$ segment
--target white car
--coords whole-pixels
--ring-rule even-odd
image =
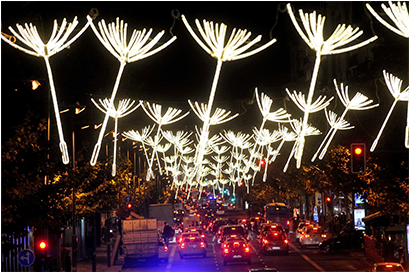
[[[392,262],[385,262],[381,263],[376,263],[373,265],[372,272],[384,271],[397,272],[405,271],[403,267],[400,263]]]
[[[299,235],[299,241],[302,249],[303,248],[307,246],[318,246],[321,242],[327,238],[327,235],[322,228],[323,227],[309,225],[308,226],[304,226],[304,227]]]

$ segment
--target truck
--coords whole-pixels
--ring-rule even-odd
[[[157,229],[158,228],[157,219],[127,219],[122,221],[122,247],[124,254],[124,259],[126,265],[138,260],[139,259],[158,258],[158,246],[160,237],[159,236]]]
[[[165,203],[163,204],[150,204],[149,209],[149,218],[152,219],[156,219],[157,221],[157,230],[161,232],[162,234],[164,227],[164,223],[167,222],[169,226],[173,228],[174,230],[174,211],[173,204],[171,203]],[[169,242],[174,242],[177,240],[173,239]]]

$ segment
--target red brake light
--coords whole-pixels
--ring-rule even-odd
[[[192,236],[193,237],[189,237],[190,240],[194,240],[196,238]]]
[[[182,238],[180,238],[179,241],[180,244],[182,242]]]
[[[181,245],[181,248],[185,248],[185,244],[183,242]]]
[[[266,244],[267,244],[268,241],[265,239],[263,239],[263,243]]]
[[[285,244],[288,244],[288,240],[286,238],[284,241]]]
[[[205,247],[204,243],[202,241],[200,246],[202,247]]]
[[[387,264],[386,267],[388,268],[392,268],[394,266],[390,264]]]
[[[314,232],[315,231],[319,229],[317,227],[313,227]]]
[[[246,247],[245,250],[245,252],[250,252],[250,251],[249,247]]]
[[[311,236],[309,234],[305,234],[305,235],[303,236],[307,238]]]
[[[203,234],[200,236],[203,238],[206,236]]]
[[[290,221],[285,222],[288,224],[286,225],[290,225]]]
[[[229,253],[229,252],[228,248],[224,248],[224,253]]]
[[[166,245],[164,248],[165,252],[168,251],[168,247]]]
[[[274,232],[274,236],[277,236],[279,234],[276,232]]]
[[[235,242],[232,244],[236,247],[240,245],[240,243],[239,242]]]
[[[197,231],[196,228],[191,229],[191,232],[196,232]]]
[[[321,237],[326,238],[327,237],[326,234],[322,234]]]

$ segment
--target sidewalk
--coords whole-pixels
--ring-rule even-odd
[[[118,256],[118,258],[115,263],[113,266],[112,262],[110,267],[107,266],[107,249],[106,245],[100,245],[102,246],[96,248],[96,272],[120,272],[124,263],[124,259],[123,255]],[[77,272],[92,272],[92,259],[87,260],[83,261],[78,261],[77,264]]]

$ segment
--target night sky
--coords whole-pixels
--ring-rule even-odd
[[[257,44],[262,45],[276,37],[277,42],[263,51],[251,57],[223,64],[215,100],[216,105],[242,115],[227,125],[241,130],[259,126],[262,120],[254,99],[254,89],[264,92],[274,100],[273,110],[283,106],[286,97],[285,88],[290,80],[290,57],[289,40],[299,37],[286,12],[281,12],[287,2],[254,1],[200,2],[196,1],[176,2],[171,1],[121,2],[102,1],[88,2],[66,2],[62,1],[38,2],[9,2],[1,1],[1,20],[3,33],[11,34],[7,27],[11,26],[16,30],[15,24],[33,23],[45,41],[49,38],[55,18],[60,25],[63,18],[71,22],[76,15],[79,21],[78,30],[86,23],[86,16],[94,7],[100,12],[94,23],[98,23],[102,18],[109,24],[118,17],[128,23],[128,36],[133,29],[154,28],[152,37],[162,30],[166,32],[159,42],[165,42],[175,35],[178,40],[160,52],[143,60],[127,64],[123,73],[116,101],[125,98],[154,102],[163,105],[164,110],[169,106],[189,110],[188,99],[202,103],[207,103],[216,66],[216,60],[208,55],[192,38],[178,15],[184,14],[193,28],[195,19],[225,23],[228,27],[228,37],[232,28],[246,29],[252,32],[251,39],[262,34],[262,40]],[[67,49],[60,52],[50,58],[56,89],[61,110],[67,105],[81,104],[87,107],[81,118],[83,123],[101,123],[104,116],[92,103],[90,98],[99,99],[108,98],[111,94],[119,67],[119,61],[105,49],[89,27],[84,34]],[[1,45],[2,103],[2,130],[3,140],[9,128],[21,121],[28,107],[38,109],[46,116],[47,109],[48,81],[44,60],[19,51],[2,41]],[[142,109],[137,109],[133,114],[120,120],[120,130],[139,129],[153,123],[146,116]],[[294,10],[301,8],[306,12],[319,11],[321,6],[319,2],[292,2]],[[195,124],[201,126],[200,120],[192,113],[178,125],[191,130]],[[29,85],[31,79],[37,79],[43,84],[37,91],[30,90]],[[376,135],[385,114],[383,109],[377,126],[369,133]],[[390,122],[402,132],[405,124],[402,119],[399,123]],[[406,105],[398,105],[397,109],[404,118]],[[94,131],[91,137],[96,139],[98,132]]]

